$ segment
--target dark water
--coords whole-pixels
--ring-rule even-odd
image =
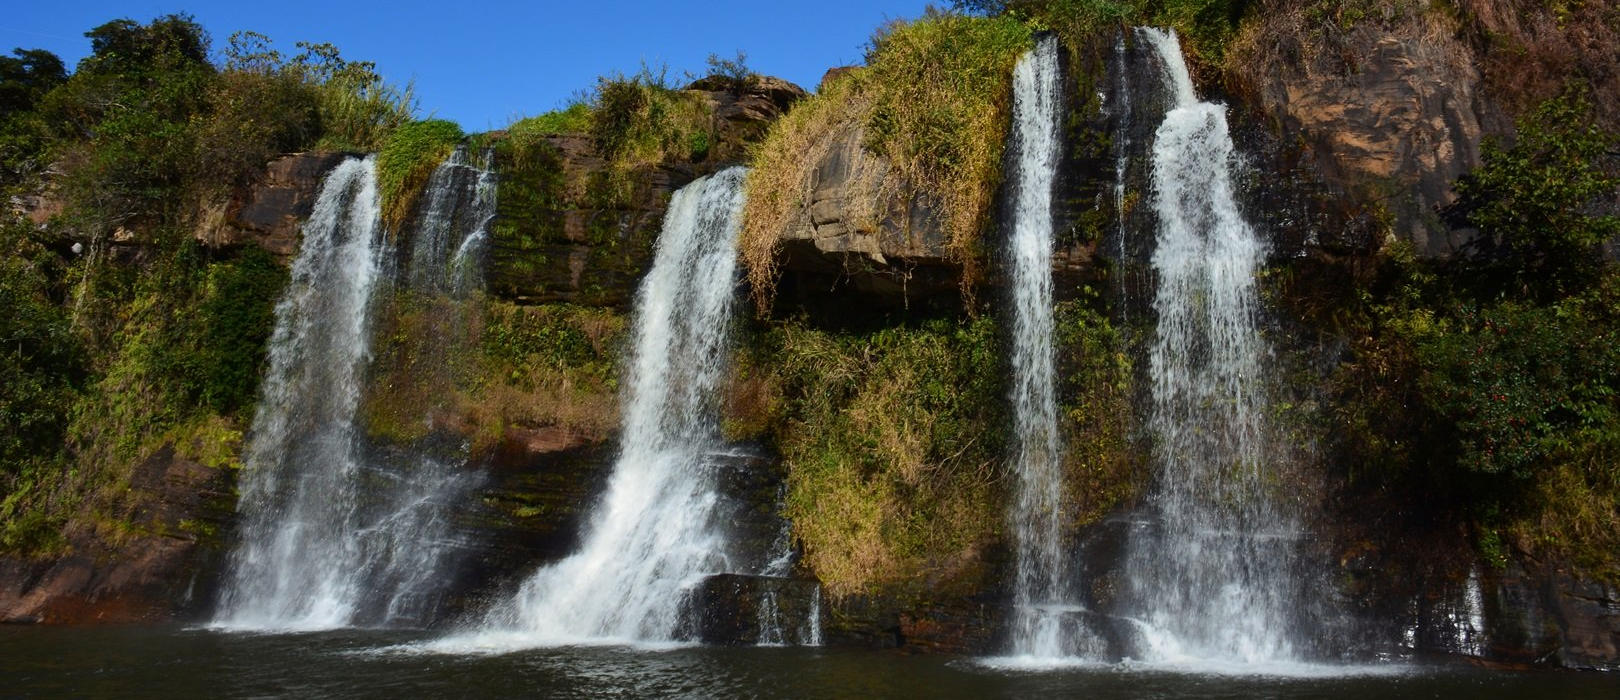
[[[365,697],[394,698],[456,696],[631,697],[973,697],[1198,698],[1312,698],[1362,700],[1387,697],[1492,699],[1501,698],[1620,698],[1620,677],[1602,674],[1489,671],[1467,667],[1412,667],[1396,675],[1326,678],[1222,677],[1113,667],[1039,672],[996,670],[967,659],[851,650],[694,648],[659,651],[606,648],[541,649],[496,655],[448,655],[379,650],[423,639],[406,633],[361,631],[282,635],[227,634],[171,628],[64,628],[0,627],[0,697]]]

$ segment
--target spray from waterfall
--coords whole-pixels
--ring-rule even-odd
[[[1016,656],[1055,658],[1075,652],[1065,631],[1064,614],[1073,610],[1068,557],[1062,545],[1064,483],[1057,425],[1053,336],[1052,267],[1053,246],[1052,201],[1059,149],[1058,126],[1060,98],[1057,40],[1047,35],[1019,61],[1014,70],[1013,146],[1016,156],[1012,181],[1015,192],[1010,243],[1013,314],[1012,353],[1016,491],[1012,520],[1017,556],[1011,652]]]
[[[1143,27],[1135,36],[1156,54],[1172,102],[1152,144],[1152,205],[1158,221],[1157,246],[1151,261],[1158,285],[1153,307],[1157,315],[1157,333],[1150,350],[1151,417],[1159,479],[1153,501],[1155,524],[1131,540],[1127,571],[1148,658],[1167,662],[1186,658],[1245,663],[1290,660],[1295,654],[1287,611],[1293,609],[1291,579],[1295,566],[1296,523],[1274,494],[1275,457],[1270,444],[1265,377],[1270,351],[1258,328],[1257,274],[1265,253],[1264,244],[1239,211],[1230,174],[1235,158],[1224,106],[1198,100],[1174,33]]]
[[[634,345],[628,358],[621,448],[612,477],[578,552],[539,571],[524,582],[514,599],[491,612],[487,623],[493,635],[510,635],[512,643],[538,645],[583,641],[676,642],[685,590],[704,575],[731,570],[724,528],[718,517],[714,454],[721,448],[715,399],[727,359],[726,347],[737,280],[736,243],[745,169],[732,168],[698,180],[676,192],[670,202],[653,264],[639,291],[634,322]]]

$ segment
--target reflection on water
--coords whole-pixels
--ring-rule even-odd
[[[430,638],[424,633],[361,631],[268,635],[157,628],[111,627],[85,628],[0,627],[0,696],[47,697],[73,696],[254,698],[271,696],[378,697],[533,695],[553,697],[648,696],[671,697],[1000,697],[1079,696],[1090,698],[1306,698],[1465,697],[1471,700],[1522,698],[1620,698],[1620,677],[1599,674],[1489,671],[1470,667],[1410,667],[1398,674],[1302,677],[1236,676],[1179,673],[1134,666],[1092,666],[1036,670],[988,666],[977,660],[873,651],[796,648],[678,648],[661,651],[599,646],[535,649],[505,654],[446,655],[403,652]]]

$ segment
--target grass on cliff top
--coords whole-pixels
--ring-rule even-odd
[[[676,88],[664,71],[644,67],[633,75],[617,74],[598,78],[595,88],[565,108],[518,120],[507,127],[505,137],[495,144],[504,162],[519,170],[544,159],[535,157],[535,149],[544,147],[545,137],[563,134],[589,135],[607,166],[608,179],[620,201],[629,197],[630,174],[661,163],[705,160],[715,140],[715,128],[708,104],[701,95]]]
[[[449,157],[464,136],[460,127],[452,121],[430,119],[403,124],[394,131],[377,155],[377,172],[379,192],[382,203],[384,223],[387,229],[397,233],[404,224],[427,181],[436,167]]]
[[[1290,9],[1276,5],[1300,5],[1293,1],[1257,3],[1253,0],[955,0],[953,6],[961,11],[1019,19],[1033,28],[1056,31],[1072,51],[1101,35],[1138,26],[1155,26],[1175,29],[1194,60],[1203,65],[1219,66],[1241,23],[1255,5],[1264,3],[1266,13]],[[1312,0],[1314,5],[1370,5],[1374,0]]]
[[[816,163],[835,135],[853,128],[864,129],[864,148],[886,160],[893,171],[882,177],[887,201],[911,196],[898,185],[904,181],[937,213],[952,255],[964,267],[964,292],[969,294],[979,275],[984,253],[979,240],[1001,177],[1001,159],[1011,113],[1011,72],[1018,59],[1032,44],[1029,29],[1012,17],[982,18],[933,11],[913,22],[894,22],[875,34],[865,68],[850,71],[774,124],[756,153],[743,224],[742,249],[759,307],[766,307],[774,289],[776,241],[802,208],[807,207]]]

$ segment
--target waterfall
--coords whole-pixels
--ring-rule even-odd
[[[1071,608],[1067,573],[1070,567],[1062,546],[1063,492],[1062,462],[1058,438],[1053,339],[1052,264],[1053,245],[1052,198],[1059,148],[1058,127],[1060,94],[1056,37],[1046,36],[1017,63],[1014,72],[1013,145],[1017,152],[1012,179],[1015,192],[1010,245],[1013,313],[1012,363],[1017,489],[1012,521],[1017,554],[1012,645],[1013,655],[1046,658],[1066,656],[1074,651],[1064,640],[1062,613]]]
[[[728,571],[725,534],[715,516],[719,500],[710,455],[720,447],[716,394],[727,359],[726,347],[737,278],[736,244],[745,168],[731,168],[696,181],[673,194],[652,266],[639,291],[634,322],[634,344],[628,359],[620,453],[612,476],[579,551],[531,575],[512,601],[492,611],[487,624],[534,645],[586,640],[653,642],[675,642],[685,589],[706,573]]]
[[[1136,36],[1156,54],[1172,101],[1152,143],[1152,205],[1158,221],[1157,244],[1151,261],[1158,285],[1153,307],[1157,315],[1157,334],[1150,350],[1151,417],[1159,479],[1153,499],[1155,524],[1132,538],[1127,566],[1130,591],[1140,611],[1148,657],[1165,662],[1189,658],[1242,663],[1288,660],[1295,656],[1288,617],[1297,525],[1276,499],[1275,458],[1269,443],[1265,373],[1270,352],[1257,327],[1256,275],[1265,254],[1264,245],[1239,211],[1230,174],[1235,158],[1223,105],[1198,101],[1174,33],[1143,27]]]
[[[494,174],[487,168],[469,162],[465,146],[458,146],[450,158],[435,168],[423,190],[424,205],[410,253],[409,287],[426,292],[437,291],[461,296],[482,286],[481,271],[483,253],[488,240],[488,227],[495,214]],[[464,232],[452,250],[452,240]]]
[[[349,535],[356,531],[357,478],[360,472],[353,423],[367,357],[370,301],[384,257],[374,159],[346,159],[325,178],[291,270],[291,282],[275,310],[276,323],[269,347],[269,363],[240,482],[241,541],[234,553],[216,622],[227,627],[317,629],[348,625],[362,593],[355,561],[359,547]]]
[[[457,460],[421,451],[367,451],[354,422],[364,392],[374,308],[393,251],[382,240],[374,159],[347,159],[325,178],[292,269],[292,281],[277,307],[266,375],[241,478],[241,530],[214,623],[234,629],[289,630],[325,629],[360,624],[421,625],[435,613],[443,583],[438,571],[451,552],[466,548],[454,538],[448,515],[477,482]],[[476,264],[446,265],[464,256],[450,256],[448,241],[466,232],[457,249],[471,248],[468,260],[477,260],[479,245],[467,242],[482,237],[494,210],[490,174],[453,159],[437,169],[424,194],[424,207],[413,246],[407,289],[438,294],[479,285]]]

